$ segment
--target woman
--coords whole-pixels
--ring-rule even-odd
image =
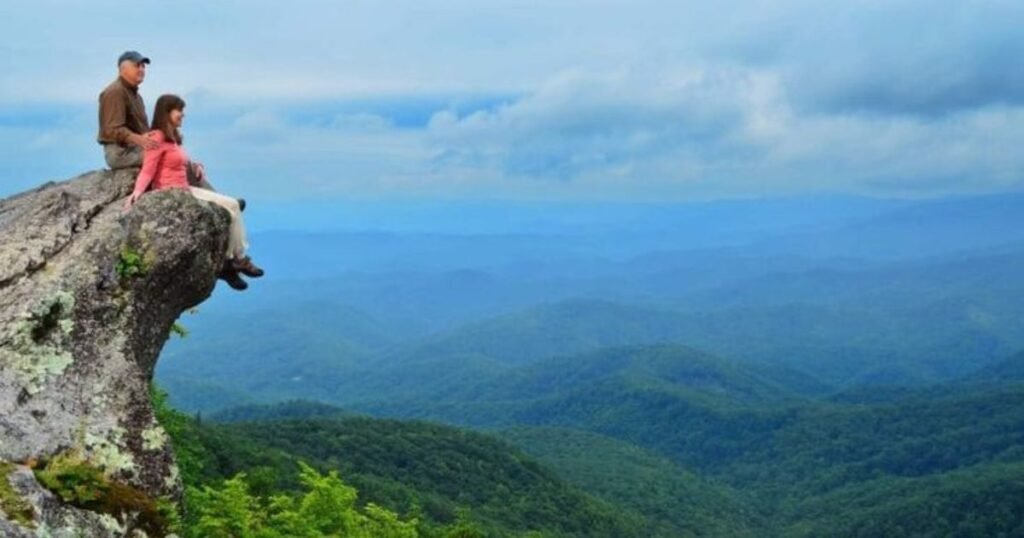
[[[245,252],[248,247],[246,235],[238,200],[209,190],[190,186],[187,179],[187,169],[190,160],[182,147],[183,139],[180,132],[184,117],[185,102],[177,95],[161,95],[156,104],[149,137],[157,142],[157,148],[145,150],[142,168],[137,178],[133,192],[124,205],[128,209],[148,190],[179,189],[188,190],[195,198],[216,204],[227,209],[231,216],[231,221],[226,262],[220,275],[235,289],[244,289],[248,286],[238,275],[238,271],[252,277],[263,276],[263,270],[253,264]]]

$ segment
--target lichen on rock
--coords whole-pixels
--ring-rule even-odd
[[[152,427],[142,431],[143,445],[144,450],[160,450],[168,443],[168,437],[165,431],[160,425],[157,424]]]
[[[125,430],[119,427],[113,427],[108,432],[108,437],[102,437],[87,432],[84,441],[84,449],[88,456],[89,461],[109,473],[130,472],[135,468],[135,462],[132,453],[122,449]]]
[[[0,364],[10,364],[16,372],[21,373],[25,391],[30,395],[38,393],[49,378],[61,374],[73,361],[72,355],[65,347],[70,336],[73,325],[70,315],[74,305],[74,297],[66,291],[60,291],[52,296],[43,298],[32,308],[22,314],[22,319],[15,323],[9,345],[0,349]]]

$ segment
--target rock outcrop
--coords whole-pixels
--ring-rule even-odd
[[[210,296],[226,248],[229,217],[225,211],[198,201],[185,191],[163,191],[145,194],[130,211],[124,211],[123,202],[131,190],[136,170],[92,172],[65,182],[49,184],[0,201],[0,536],[150,536],[162,534],[155,507],[180,501],[181,484],[168,438],[154,418],[148,393],[157,357],[178,315]],[[92,487],[78,492],[73,487],[76,480]]]

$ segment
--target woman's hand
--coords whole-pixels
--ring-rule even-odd
[[[134,203],[140,198],[143,193],[141,192],[133,192],[126,200],[124,206],[124,210],[129,210]]]

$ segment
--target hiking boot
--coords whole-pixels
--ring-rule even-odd
[[[240,291],[246,290],[248,287],[248,283],[239,275],[238,271],[232,269],[226,266],[218,275],[218,278],[223,280],[233,289]]]
[[[239,210],[244,212],[244,211],[246,207],[246,200],[243,198],[239,198],[237,199],[239,206]]]
[[[231,264],[232,268],[236,271],[243,273],[247,276],[257,278],[264,275],[264,271],[253,263],[250,257],[247,256],[240,259],[234,259]]]

